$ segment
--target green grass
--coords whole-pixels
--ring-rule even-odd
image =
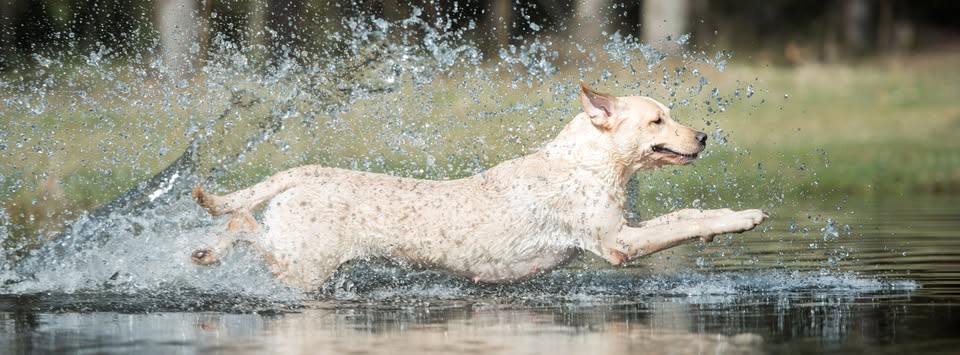
[[[788,70],[759,70],[758,76],[768,78],[766,84],[771,95],[769,101],[755,109],[734,108],[723,123],[741,146],[750,147],[761,160],[784,161],[803,154],[821,155],[828,163],[817,169],[822,188],[853,193],[959,192],[960,186],[960,142],[953,134],[960,125],[960,85],[956,85],[960,76],[960,60],[955,56],[931,56],[898,63],[880,62],[854,67],[823,67]],[[735,119],[744,115],[749,119]]]

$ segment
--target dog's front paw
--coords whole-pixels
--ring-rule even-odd
[[[212,265],[217,264],[221,261],[215,254],[212,249],[202,248],[204,249],[198,249],[191,254],[191,258],[194,263],[200,265]]]
[[[770,216],[765,212],[758,209],[747,210],[732,212],[725,215],[706,219],[703,226],[709,231],[702,236],[701,240],[709,242],[713,240],[715,235],[730,233],[739,233],[748,231],[760,224]]]

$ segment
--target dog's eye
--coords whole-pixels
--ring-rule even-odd
[[[652,121],[652,124],[656,124],[658,125],[663,123],[663,121],[662,117],[658,117],[656,120]]]

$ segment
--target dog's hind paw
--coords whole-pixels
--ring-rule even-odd
[[[219,264],[220,260],[216,256],[211,249],[198,249],[191,254],[191,258],[194,263],[200,265],[212,265]]]
[[[203,208],[210,214],[214,216],[218,216],[230,213],[233,211],[223,204],[220,197],[213,194],[207,193],[203,190],[202,185],[198,185],[192,190],[191,195],[195,202]]]

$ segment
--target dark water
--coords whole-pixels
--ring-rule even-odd
[[[516,286],[483,286],[431,272],[410,271],[378,263],[360,263],[344,269],[321,292],[272,297],[271,285],[256,276],[245,280],[252,289],[265,288],[266,292],[238,292],[230,288],[202,289],[171,282],[169,287],[79,289],[14,292],[0,296],[0,353],[419,353],[823,353],[956,353],[960,346],[960,210],[958,197],[900,196],[895,198],[791,203],[771,211],[774,218],[764,231],[727,237],[709,246],[690,245],[650,258],[628,268],[605,268],[589,257],[559,272]]]

